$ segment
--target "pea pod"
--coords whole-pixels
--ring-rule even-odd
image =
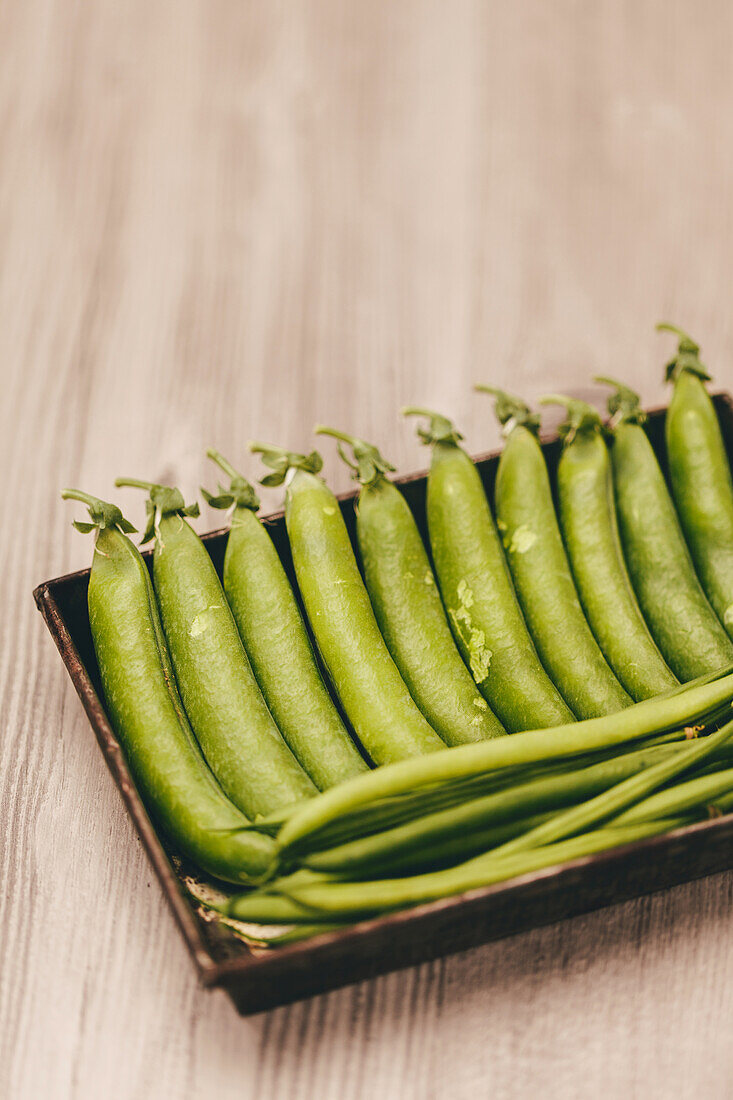
[[[356,533],[368,592],[384,640],[418,707],[448,746],[461,744],[501,735],[505,732],[477,688],[456,647],[417,524],[404,496],[385,474],[393,469],[373,446],[333,429],[317,428],[318,433],[332,435],[352,448],[355,460],[353,464],[339,444],[339,455],[351,466],[361,485],[356,514]]]
[[[427,519],[433,559],[443,599],[456,642],[482,694],[508,731],[556,726],[573,721],[573,715],[542,666],[522,616],[481,480],[473,461],[459,445],[461,437],[449,420],[426,410],[408,409],[404,414],[428,416],[429,428],[418,431],[422,441],[432,446],[432,459],[427,488]]]
[[[233,509],[223,568],[223,587],[254,672],[268,706],[285,741],[320,791],[367,770],[367,766],[351,739],[321,677],[297,602],[273,541],[256,514],[259,502],[253,488],[217,451],[209,450],[208,455],[228,474],[232,482],[215,497],[203,491],[212,507]]]
[[[677,681],[658,649],[643,618],[625,565],[617,522],[610,457],[602,433],[601,419],[596,409],[582,401],[560,397],[547,397],[542,403],[561,403],[567,410],[567,420],[560,430],[564,445],[557,469],[558,510],[565,545],[581,602],[591,628],[608,662],[625,688],[636,701],[652,697],[675,686]]]
[[[132,479],[118,479],[117,484],[145,488],[150,494],[145,540],[155,537],[152,579],[180,693],[189,719],[207,761],[228,797],[248,816],[268,813],[316,794],[316,789],[283,740],[259,690],[210,556],[185,518],[192,513],[178,490]]]
[[[679,341],[678,353],[667,366],[667,379],[675,384],[666,416],[665,425],[670,481],[676,508],[697,573],[709,600],[729,635],[733,638],[733,484],[729,462],[716,411],[704,384],[710,377],[699,360],[699,347],[689,336],[673,326],[662,323],[657,329],[678,333]]]
[[[271,839],[248,830],[248,819],[225,796],[206,763],[190,727],[175,683],[148,570],[140,554],[125,533],[134,530],[116,507],[76,490],[67,490],[61,495],[87,504],[92,523],[76,524],[79,530],[97,532],[88,593],[90,625],[107,710],[146,807],[180,853],[209,874],[227,881],[243,883],[262,877],[274,856],[275,846]]]
[[[733,646],[707,600],[695,572],[664,477],[643,426],[644,416],[636,394],[626,386],[619,385],[609,401],[612,463],[616,504],[626,563],[643,613],[655,642],[673,671],[683,682],[731,663],[733,659]]]
[[[521,401],[491,387],[475,387],[496,396],[495,411],[504,429],[505,445],[498,465],[495,492],[497,522],[502,534],[509,568],[524,616],[544,667],[575,715],[583,719],[617,712],[633,702],[609,666],[589,626],[580,603],[558,525],[547,468],[538,438],[539,418]]]
[[[250,445],[274,471],[263,480],[267,485],[280,484],[293,471],[286,493],[285,516],[295,572],[308,619],[324,663],[348,719],[366,752],[376,764],[393,762],[446,747],[415,704],[381,636],[356,560],[338,501],[318,474],[323,461],[316,452],[307,457],[256,443]]]

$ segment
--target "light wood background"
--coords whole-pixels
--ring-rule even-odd
[[[407,400],[437,406],[458,418],[474,451],[498,439],[487,400],[471,396],[472,380],[492,380],[533,396],[557,387],[585,393],[592,372],[617,372],[658,401],[667,343],[652,333],[656,319],[674,318],[698,335],[719,384],[731,387],[733,254],[733,8],[721,0],[609,2],[456,0],[244,2],[237,0],[18,0],[0,5],[0,414],[3,528],[0,544],[0,850],[0,1095],[17,1100],[117,1097],[328,1100],[496,1097],[728,1097],[733,1076],[733,876],[725,875],[247,1020],[238,1018],[223,993],[203,994],[54,648],[31,602],[33,584],[89,562],[91,546],[70,528],[73,509],[58,499],[67,482],[106,495],[117,473],[180,481],[189,494],[214,479],[201,454],[212,443],[253,471],[244,443],[253,436],[307,448],[317,419],[373,438],[406,471],[426,461],[397,411]],[[347,483],[327,443],[329,477],[339,489]],[[143,502],[128,494],[127,509],[139,521]]]

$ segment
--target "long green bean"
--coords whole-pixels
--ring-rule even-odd
[[[558,865],[672,830],[687,823],[688,818],[683,816],[639,823],[624,827],[600,829],[547,846],[500,857],[491,852],[454,867],[420,875],[363,882],[340,882],[320,883],[295,889],[282,896],[257,892],[235,897],[230,904],[229,915],[242,920],[260,921],[264,923],[333,923],[335,918],[364,918],[394,909],[409,907],[478,889],[548,867]]]
[[[616,785],[609,790],[582,804],[571,808],[522,835],[509,841],[494,852],[498,856],[553,843],[567,837],[584,831],[633,805],[684,771],[699,765],[705,759],[711,756],[733,736],[733,721],[729,721],[718,731],[688,746],[683,746],[679,752]]]
[[[652,794],[612,819],[613,826],[624,825],[685,812],[711,804],[722,795],[733,793],[733,768],[726,768],[709,774],[697,775],[686,781]]]
[[[440,754],[402,761],[348,781],[315,797],[295,812],[285,823],[277,837],[282,852],[295,846],[306,847],[308,836],[344,815],[382,798],[398,795],[432,785],[483,774],[492,770],[580,756],[585,753],[615,747],[659,733],[693,724],[731,701],[733,697],[733,676],[728,676],[660,698],[634,704],[617,715],[600,717],[547,730],[537,730],[446,750]]]
[[[489,825],[496,826],[535,814],[577,803],[598,794],[651,765],[684,749],[684,743],[678,742],[649,749],[645,749],[575,771],[535,779],[419,817],[404,824],[321,851],[309,853],[302,862],[311,869],[342,874],[358,868],[371,868],[382,873],[395,862],[424,853],[453,837],[464,860],[486,847],[484,832]]]

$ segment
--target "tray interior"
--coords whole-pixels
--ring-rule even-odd
[[[104,712],[86,605],[88,569],[41,584],[34,594],[79,693],[114,778],[131,813],[204,982],[227,986],[241,1012],[255,1011],[383,971],[442,954],[716,870],[733,864],[730,817],[688,828],[673,835],[635,844],[636,859],[617,852],[602,855],[473,893],[469,898],[455,898],[382,918],[291,947],[272,950],[253,948],[224,926],[208,919],[183,887],[186,877],[196,873],[177,858],[149,821]],[[395,479],[410,505],[425,538],[425,473]],[[297,594],[283,515],[278,513],[267,518],[267,526]],[[726,394],[714,397],[729,453],[733,455],[733,402]],[[648,418],[648,434],[664,467],[664,410],[653,411]],[[215,531],[203,536],[217,570],[221,572],[227,532]],[[487,492],[492,500],[498,453],[475,459]],[[342,510],[353,542],[355,491],[340,496]],[[560,442],[554,437],[542,441],[549,467],[552,473],[560,452]],[[659,855],[675,852],[674,866]]]

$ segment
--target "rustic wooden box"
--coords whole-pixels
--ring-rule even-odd
[[[252,949],[226,928],[200,918],[196,904],[182,885],[182,872],[176,869],[166,842],[158,835],[145,810],[103,706],[89,626],[86,600],[89,571],[85,570],[42,583],[33,593],[84,707],[112,775],[136,827],[196,966],[202,985],[227,989],[240,1013],[254,1013],[385,972],[407,966],[733,867],[733,814],[658,837],[540,871],[459,896],[360,923],[352,927],[278,949]],[[424,511],[425,473],[397,479],[422,527]],[[733,455],[733,398],[725,393],[715,398],[729,455]],[[282,512],[269,517],[268,526],[289,574],[293,578]],[[663,409],[651,412],[647,428],[658,454],[663,455]],[[216,565],[221,566],[227,533],[218,530],[203,537]],[[498,455],[491,454],[475,459],[488,490],[492,492]],[[549,465],[555,465],[560,446],[554,437],[543,442]],[[353,492],[339,498],[353,535]]]

